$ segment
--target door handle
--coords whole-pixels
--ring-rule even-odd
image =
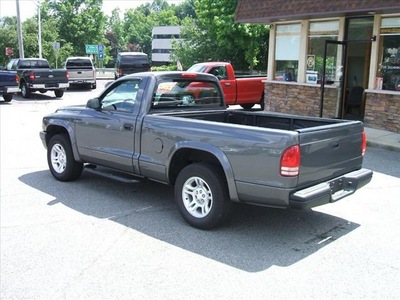
[[[231,86],[231,83],[225,83],[225,86]]]
[[[133,130],[133,126],[134,128],[133,124],[129,123],[124,123],[123,125],[124,129],[129,130]]]

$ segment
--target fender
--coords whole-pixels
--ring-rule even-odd
[[[170,174],[171,163],[173,160],[175,155],[179,150],[186,149],[191,149],[206,152],[210,154],[216,158],[219,162],[223,169],[227,182],[230,199],[235,202],[239,202],[239,199],[234,178],[234,174],[230,163],[228,158],[222,150],[215,146],[209,144],[196,141],[181,141],[176,143],[170,151],[166,165],[166,169],[167,179],[170,183],[169,173]]]
[[[77,147],[74,128],[74,121],[77,119],[70,118],[72,119],[64,118],[47,118],[47,120],[44,120],[46,127],[45,131],[49,134],[53,131],[52,127],[63,128],[68,134],[70,139],[72,151],[73,151],[74,159],[77,161],[81,161]],[[49,135],[48,138],[49,138],[53,135]]]

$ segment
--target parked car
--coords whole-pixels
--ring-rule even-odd
[[[68,78],[68,72],[64,69],[52,69],[46,59],[38,58],[17,58],[9,61],[6,68],[9,71],[16,71],[19,79],[19,87],[21,90],[22,97],[29,98],[32,92],[38,91],[45,94],[48,91],[54,91],[56,97],[62,97],[65,90],[69,87]]]
[[[10,102],[12,99],[14,94],[20,91],[18,87],[18,77],[16,72],[14,71],[8,71],[0,70],[0,94],[3,98],[5,102]]]
[[[90,57],[68,57],[63,64],[64,68],[68,71],[69,83],[70,87],[75,86],[86,86],[92,89],[96,89],[96,70],[92,60]]]
[[[229,62],[205,62],[203,63],[199,63],[192,66],[187,70],[190,72],[199,72],[213,74],[219,79],[223,90],[224,91],[225,101],[227,105],[240,105],[244,108],[248,109],[252,108],[255,104],[260,104],[262,110],[264,107],[264,82],[267,78],[266,76],[252,75],[243,75],[239,77],[236,77],[234,68]]]
[[[117,54],[115,66],[115,79],[119,78],[126,75],[141,72],[150,71],[151,69],[149,60],[147,54],[140,52],[122,52]]]
[[[334,202],[352,194],[371,180],[373,171],[361,168],[366,147],[366,138],[362,122],[280,114],[263,111],[235,110],[226,108],[223,92],[217,78],[209,74],[182,72],[146,72],[125,76],[115,81],[96,98],[88,100],[86,106],[64,107],[43,118],[41,139],[47,150],[48,166],[54,178],[60,181],[78,180],[83,170],[127,182],[137,182],[140,177],[175,186],[175,200],[182,217],[192,226],[204,229],[210,229],[223,223],[229,216],[233,202],[237,202],[281,208],[308,208]],[[196,95],[192,91],[192,86],[196,86]],[[207,92],[201,93],[200,86]]]

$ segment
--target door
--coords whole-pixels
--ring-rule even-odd
[[[337,87],[337,99],[335,117],[349,119],[363,120],[365,105],[365,90],[368,84],[371,50],[371,44],[374,40],[372,35],[373,29],[373,17],[360,17],[356,18],[349,18],[346,20],[345,41],[326,41],[325,47],[323,79],[321,85],[321,97],[320,116],[323,117],[323,112],[325,88],[325,84],[335,84]],[[332,58],[329,54],[337,46],[337,55],[338,61],[336,69],[335,79],[331,78],[327,75],[326,66]]]
[[[139,109],[139,103],[135,100],[142,80],[141,79],[130,79],[117,82],[108,90],[100,96],[99,101],[101,106],[98,110],[87,108],[82,112],[80,120],[76,122],[76,136],[77,146],[80,156],[85,160],[94,164],[98,164],[129,172],[134,172],[133,165],[133,159],[135,155],[135,150],[134,137],[137,117]]]
[[[320,115],[320,117],[323,117],[324,106],[325,88],[325,84],[331,84],[335,85],[336,89],[335,115],[333,116],[336,118],[341,118],[343,114],[344,98],[344,92],[346,68],[347,48],[347,42],[344,41],[326,40],[325,45],[323,63],[323,67],[321,85]],[[328,71],[328,66],[335,71]]]

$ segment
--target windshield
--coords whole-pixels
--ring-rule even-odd
[[[215,108],[223,106],[223,97],[217,83],[206,81],[199,81],[187,80],[183,79],[177,79],[165,80],[159,83],[153,97],[152,104],[152,109],[157,109],[171,107],[203,109],[204,108]]]

